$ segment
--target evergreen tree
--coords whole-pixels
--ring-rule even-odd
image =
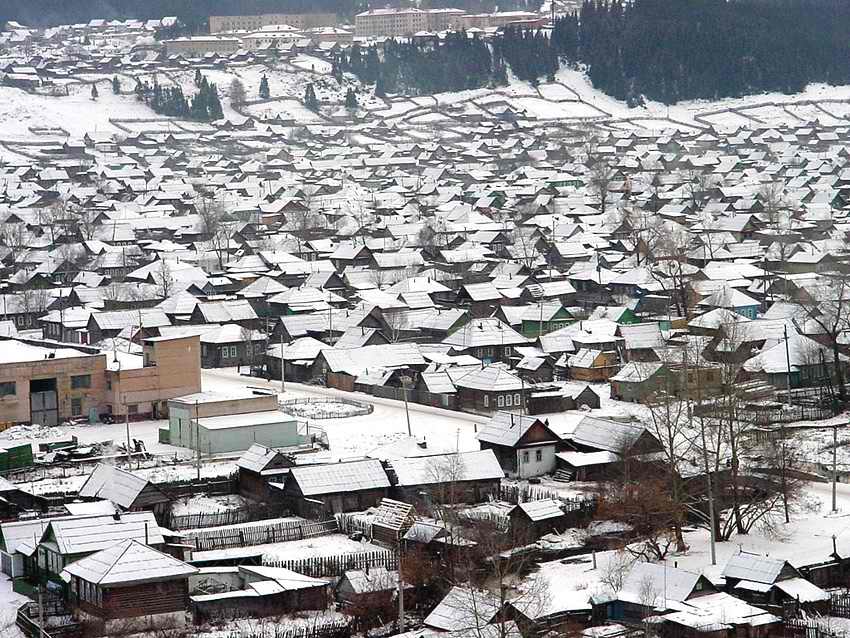
[[[200,88],[204,81],[204,77],[199,68],[197,68],[195,72],[194,79],[194,83],[197,88]]]
[[[374,92],[375,96],[382,99],[386,98],[386,94],[384,76],[380,73],[375,84],[375,88]]]
[[[97,100],[99,96],[99,95],[96,84],[94,83],[92,84],[91,93],[91,99],[93,100]]]
[[[319,103],[312,83],[310,83],[306,86],[304,98],[304,103],[307,108],[312,111],[317,112],[319,111]]]
[[[358,103],[356,95],[351,87],[349,87],[346,94],[345,101],[345,108],[351,110],[356,110],[358,107]]]
[[[268,79],[266,75],[264,74],[261,79],[259,87],[259,95],[261,99],[270,99],[270,89]]]
[[[114,94],[119,95],[121,91],[121,87],[119,79],[117,76],[114,76],[112,80],[112,90]]]

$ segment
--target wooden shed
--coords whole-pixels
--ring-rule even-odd
[[[387,498],[383,498],[374,516],[372,526],[372,540],[391,545],[397,545],[416,520],[415,511],[413,505]]]

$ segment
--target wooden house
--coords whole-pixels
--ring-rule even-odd
[[[432,502],[447,503],[480,503],[499,496],[501,480],[505,475],[492,450],[480,451],[396,459],[390,462],[389,473],[392,480],[394,495],[400,500],[413,503],[428,499]]]
[[[781,612],[785,604],[795,604],[811,612],[828,613],[830,602],[829,594],[804,578],[799,571],[787,561],[742,551],[730,557],[724,568],[722,574],[725,580],[727,592],[752,604]]]
[[[499,411],[487,422],[482,427],[477,435],[481,449],[491,449],[495,454],[501,467],[508,476],[520,478],[528,478],[553,472],[556,464],[555,457],[556,449],[560,439],[544,422],[537,418],[503,411]]]
[[[294,511],[305,517],[309,514],[324,514],[362,510],[375,506],[389,494],[390,482],[380,462],[376,460],[365,460],[351,462],[293,467],[287,476],[284,484],[283,495],[286,504]]]
[[[188,603],[188,578],[197,572],[196,568],[133,539],[127,539],[67,565],[61,574],[69,586],[69,602],[88,628],[88,635],[114,635],[118,629],[126,630],[133,619],[141,621],[138,626],[140,630],[148,628],[146,624],[154,620],[160,628],[183,625]]]

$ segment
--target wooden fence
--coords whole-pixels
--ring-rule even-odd
[[[565,511],[570,511],[595,507],[595,499],[591,497],[579,497],[570,498],[564,497],[556,491],[530,485],[506,485],[502,484],[500,487],[500,499],[513,504],[550,499],[557,500],[561,502],[564,506]]]
[[[790,618],[784,620],[783,625],[784,630],[782,634],[785,638],[847,638],[847,633],[842,630],[836,630],[824,628],[823,621],[811,619]]]
[[[376,551],[320,557],[277,561],[263,559],[263,566],[281,567],[308,576],[316,578],[335,578],[340,577],[348,570],[363,570],[367,568],[384,567],[388,569],[398,569],[398,559],[396,553],[380,550]]]
[[[259,521],[277,516],[280,512],[272,512],[270,505],[258,504],[221,512],[200,512],[188,514],[170,514],[165,525],[169,529],[180,530],[216,527]]]
[[[340,532],[347,535],[358,532],[363,534],[365,538],[372,538],[372,524],[355,515],[344,513],[339,513],[334,516],[338,523]]]
[[[353,634],[351,621],[340,621],[309,626],[292,627],[284,623],[278,623],[269,618],[269,622],[255,621],[258,626],[245,630],[235,630],[228,633],[228,638],[348,638]]]
[[[837,593],[832,593],[830,600],[830,615],[843,618],[850,618],[850,592],[839,592]]]
[[[336,520],[316,522],[309,521],[299,522],[281,522],[248,526],[234,529],[219,529],[201,530],[187,534],[186,539],[194,544],[197,551],[215,550],[246,547],[265,544],[292,541],[326,535],[338,532],[339,528]]]

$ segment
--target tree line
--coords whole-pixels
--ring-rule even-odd
[[[375,85],[376,95],[398,92],[425,94],[506,84],[508,67],[518,79],[535,83],[544,78],[551,80],[562,65],[585,69],[595,88],[635,106],[646,98],[668,103],[691,99],[715,99],[769,91],[799,93],[809,82],[850,83],[850,3],[839,0],[733,0],[724,3],[717,0],[586,0],[579,12],[558,18],[550,31],[508,26],[490,44],[461,32],[448,35],[443,41],[434,38],[405,42],[389,39],[381,49],[354,47],[334,60],[334,75],[349,71],[365,83]]]

